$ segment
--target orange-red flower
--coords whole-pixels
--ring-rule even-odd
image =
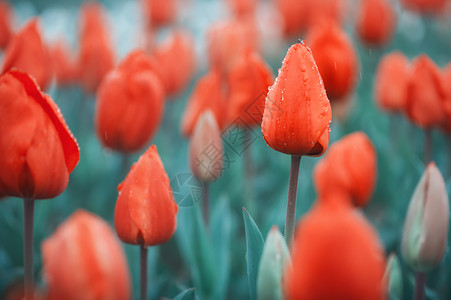
[[[229,90],[227,108],[227,123],[233,123],[239,126],[251,127],[260,125],[262,120],[263,113],[265,105],[265,98],[269,87],[273,84],[274,78],[270,68],[257,53],[247,53],[231,68],[227,75],[227,79]]]
[[[382,46],[388,42],[394,32],[395,22],[395,12],[390,0],[361,0],[360,5],[359,12],[356,27],[357,25],[357,33],[362,41],[369,45]]]
[[[445,118],[445,113],[443,109],[444,102],[446,101],[447,95],[441,72],[432,60],[427,55],[421,55],[413,61],[413,69],[409,81],[407,91],[406,113],[413,122],[420,127],[429,128],[436,126],[440,126],[443,122]]]
[[[78,60],[81,84],[86,92],[95,93],[103,78],[114,66],[114,55],[112,47],[105,23],[103,10],[100,4],[92,2],[84,4],[81,9],[80,32],[80,50]]]
[[[108,74],[100,86],[98,92],[98,100],[95,117],[96,131],[99,138],[105,146],[121,152],[132,152],[141,149],[151,138],[158,128],[163,115],[164,105],[164,92],[162,84],[160,80],[154,72],[154,63],[141,51],[134,51],[125,58],[118,67]]]
[[[451,85],[447,84],[449,85],[445,85],[446,89],[447,95],[446,99],[443,104],[444,114],[445,112],[446,116],[443,123],[441,127],[446,133],[451,134]],[[448,64],[444,69],[442,72],[443,76],[443,80],[446,82],[450,82],[451,78],[451,64]]]
[[[55,197],[64,191],[68,183],[69,175],[79,161],[79,151],[77,143],[68,128],[57,106],[49,96],[41,92],[35,81],[28,75],[17,70],[12,70],[0,76],[0,129],[1,133],[0,138],[0,195],[33,199],[42,199]]]
[[[407,99],[407,88],[410,76],[410,63],[405,55],[400,52],[392,52],[392,53],[385,55],[381,60],[378,67],[375,79],[374,88],[376,102],[381,108],[389,112],[399,112],[404,111]]]
[[[225,98],[221,80],[221,74],[217,71],[213,70],[198,80],[193,92],[187,103],[181,122],[181,130],[182,134],[188,137],[191,136],[200,114],[207,109],[211,109],[221,130],[223,127],[225,122],[224,110]]]
[[[429,14],[438,14],[444,11],[446,7],[447,3],[447,0],[402,0],[403,3],[407,8],[420,13]]]
[[[177,6],[177,0],[142,0],[142,4],[144,11],[145,16],[150,27],[159,27],[173,22],[176,16]]]
[[[199,117],[193,133],[190,140],[189,153],[189,157],[190,167],[195,177],[204,182],[214,181],[221,175],[223,168],[224,153],[221,136],[221,133],[214,115],[208,108]]]
[[[138,161],[131,169],[124,181],[118,186],[119,194],[115,209],[115,228],[119,237],[123,242],[133,244],[141,244],[147,246],[155,245],[167,242],[175,232],[176,226],[176,216],[178,207],[174,200],[168,177],[165,171],[160,158],[157,152],[157,148],[153,145],[140,157]]]
[[[12,11],[10,6],[8,2],[4,0],[0,1],[0,49],[5,48],[7,45],[9,41],[12,34],[11,24],[12,22]]]
[[[333,300],[380,300],[385,299],[385,290],[383,282],[383,276],[385,268],[384,252],[379,242],[377,234],[361,214],[348,205],[346,201],[333,193],[329,199],[320,199],[313,209],[302,218],[298,224],[292,251],[292,268],[288,268],[283,278],[285,296],[290,300],[335,299]]]
[[[66,43],[62,40],[58,40],[50,49],[52,60],[53,71],[58,85],[69,85],[77,82],[78,78],[78,69],[76,64],[71,55],[70,50]]]
[[[282,21],[283,30],[285,35],[295,35],[299,33],[305,29],[306,25],[307,6],[306,1],[292,0],[274,0],[278,11],[281,17]]]
[[[207,34],[208,56],[211,68],[219,70],[225,74],[245,53],[255,51],[258,47],[258,32],[254,20],[251,18],[241,18],[243,19],[216,23],[209,27]]]
[[[353,200],[355,205],[360,206],[364,206],[369,200],[373,192],[375,186],[377,174],[376,151],[370,139],[362,132],[356,132],[342,138],[342,139],[330,146],[328,152],[325,156],[316,166],[314,170],[314,181],[319,198],[326,198],[337,193]]]
[[[328,97],[332,100],[340,100],[347,96],[355,86],[358,64],[357,56],[351,41],[344,31],[340,29],[338,25],[333,22],[324,22],[324,23],[314,26],[307,37],[311,50],[325,86]]]
[[[187,86],[195,71],[195,52],[193,42],[191,37],[187,32],[181,31],[174,31],[168,40],[157,48],[154,53],[154,57],[159,64],[159,74],[164,84],[165,90],[168,95],[173,95],[179,93]]]
[[[2,72],[3,73],[13,68],[16,68],[33,76],[42,90],[45,90],[50,82],[52,74],[51,69],[49,66],[50,62],[47,48],[42,39],[39,31],[37,18],[33,18],[10,40],[6,49],[3,61]]]
[[[235,16],[240,17],[242,16],[246,16],[254,13],[256,9],[257,5],[257,0],[227,0],[228,4]]]
[[[126,300],[131,298],[130,279],[127,262],[125,254],[110,225],[96,215],[82,210],[78,210],[59,226],[55,232],[42,243],[42,249],[44,276],[48,290],[46,299],[51,300],[65,299],[70,300],[86,299],[99,300],[105,299],[116,300]]]
[[[329,125],[331,121],[331,109],[322,80],[310,49],[303,42],[294,45],[289,49],[275,82],[268,93],[262,123],[262,130],[263,136],[270,147],[277,151],[292,155],[320,156],[325,152],[329,139]]]

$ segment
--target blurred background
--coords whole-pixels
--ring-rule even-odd
[[[180,132],[181,117],[198,78],[206,73],[208,69],[206,31],[217,21],[231,19],[233,15],[225,0],[179,0],[176,21],[158,30],[155,38],[157,43],[163,41],[174,28],[183,28],[192,34],[196,55],[196,71],[188,86],[166,103],[164,117],[158,132],[151,142],[157,146],[177,199],[191,199],[180,206],[177,233],[167,244],[149,248],[149,299],[171,298],[187,288],[195,286],[200,289],[217,288],[215,299],[247,299],[249,295],[245,256],[246,251],[242,207],[246,206],[265,237],[274,223],[283,231],[290,164],[290,157],[269,148],[263,139],[260,128],[254,128],[244,147],[241,132],[236,135],[224,134],[225,163],[221,177],[210,185],[211,227],[204,232],[206,249],[200,250],[193,245],[199,232],[194,220],[198,209],[200,184],[192,177],[188,161],[188,141]],[[449,6],[438,15],[425,15],[407,10],[397,1],[389,1],[396,12],[396,21],[390,41],[381,47],[369,47],[362,43],[356,33],[355,24],[359,0],[350,0],[343,17],[342,26],[351,40],[359,61],[358,79],[344,110],[344,117],[335,115],[331,125],[330,144],[353,131],[363,131],[371,138],[377,150],[378,168],[377,186],[369,206],[363,211],[377,230],[387,254],[393,252],[400,253],[400,241],[405,214],[411,195],[425,167],[423,160],[424,132],[401,115],[386,114],[375,102],[373,88],[378,63],[384,55],[394,50],[402,51],[410,60],[425,52],[439,67],[444,68],[451,60],[451,18]],[[123,156],[103,147],[95,134],[94,125],[95,95],[89,95],[76,85],[60,87],[54,81],[47,91],[59,106],[80,147],[80,163],[71,175],[67,190],[56,199],[37,201],[35,208],[35,276],[38,285],[43,286],[40,244],[62,222],[77,209],[83,208],[100,216],[112,225],[118,185],[125,177]],[[13,12],[13,29],[18,31],[32,16],[39,16],[44,41],[51,43],[63,37],[73,52],[77,52],[80,5],[84,2],[79,0],[36,0],[32,1],[10,1]],[[0,202],[0,295],[23,277],[22,239],[23,233],[23,203],[17,199],[10,198]],[[107,14],[107,26],[116,55],[116,65],[133,49],[145,47],[145,21],[139,1],[130,0],[100,1]],[[259,0],[255,14],[258,31],[260,52],[276,76],[289,46],[306,37],[305,32],[286,37],[283,33],[283,21],[276,8],[275,1]],[[451,259],[448,247],[442,264],[428,278],[427,299],[451,299]],[[316,196],[312,181],[312,170],[319,158],[304,157],[301,163],[298,196],[297,218],[308,211]],[[451,157],[450,136],[439,130],[432,130],[433,158],[445,178],[448,195],[451,191]],[[138,298],[139,266],[138,247],[123,244],[128,259],[133,283],[134,299]],[[253,165],[252,200],[246,199],[244,151],[250,151]],[[413,288],[413,271],[402,262],[404,289],[404,299],[410,299]],[[200,266],[196,251],[206,251],[210,256],[210,266]],[[144,152],[146,148],[127,158],[125,171]],[[0,60],[5,52],[0,51]]]

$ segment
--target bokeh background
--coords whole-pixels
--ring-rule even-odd
[[[184,27],[194,36],[198,71],[186,90],[166,103],[164,118],[156,136],[151,143],[156,145],[175,192],[182,198],[187,197],[194,200],[194,205],[183,204],[179,210],[177,232],[169,243],[149,249],[149,299],[171,298],[187,288],[195,287],[215,295],[212,299],[247,299],[249,295],[245,256],[246,251],[242,207],[246,206],[265,237],[272,225],[278,225],[283,230],[290,164],[290,157],[273,150],[266,145],[259,128],[254,129],[244,151],[251,151],[253,163],[252,197],[247,199],[244,173],[242,133],[238,132],[236,136],[224,135],[228,142],[224,144],[227,158],[222,176],[210,186],[210,198],[212,211],[210,228],[206,229],[199,225],[200,219],[198,200],[199,185],[192,176],[188,163],[188,142],[179,132],[181,116],[197,79],[207,71],[205,30],[213,23],[230,17],[230,12],[223,0],[180,0],[179,15],[175,24],[158,32],[157,39],[162,41],[173,27]],[[423,53],[428,55],[442,68],[451,61],[451,16],[449,11],[438,17],[426,17],[404,10],[398,1],[392,1],[398,15],[396,29],[391,42],[382,48],[371,49],[363,45],[356,36],[353,11],[358,1],[353,0],[343,26],[351,38],[360,62],[359,77],[346,118],[342,120],[334,119],[331,125],[331,143],[352,132],[359,130],[364,131],[373,142],[377,150],[378,174],[377,186],[369,206],[363,211],[377,230],[387,253],[400,253],[400,239],[407,206],[416,184],[425,168],[423,160],[424,132],[400,115],[389,115],[378,108],[374,100],[373,88],[376,69],[381,57],[394,50],[401,50],[411,59]],[[68,124],[78,141],[81,151],[80,162],[72,174],[66,191],[56,199],[37,201],[35,208],[35,275],[38,285],[46,285],[42,280],[41,242],[53,232],[58,225],[79,208],[94,212],[112,224],[118,184],[125,178],[124,164],[130,166],[144,150],[129,157],[127,161],[119,154],[103,148],[94,132],[95,96],[85,94],[78,86],[59,88],[54,83],[48,92],[59,106]],[[11,1],[14,11],[14,28],[18,29],[32,16],[39,15],[45,40],[51,42],[62,36],[67,39],[72,49],[77,50],[79,11],[82,0],[36,0],[32,1]],[[0,296],[12,284],[23,279],[22,243],[23,229],[23,202],[12,198],[0,201]],[[143,45],[143,18],[138,1],[131,0],[101,1],[108,14],[108,26],[117,56],[117,62],[130,51]],[[261,0],[257,12],[258,25],[261,35],[261,52],[275,75],[289,46],[305,36],[284,39],[273,2]],[[426,299],[451,299],[451,259],[448,247],[442,264],[428,278]],[[312,181],[312,170],[318,158],[302,158],[298,196],[297,218],[301,217],[316,199]],[[451,138],[437,130],[433,130],[433,158],[445,178],[448,195],[451,191]],[[123,244],[127,255],[134,287],[134,299],[138,298],[139,266],[139,247]],[[411,299],[414,279],[412,270],[401,259],[404,285],[404,299]]]

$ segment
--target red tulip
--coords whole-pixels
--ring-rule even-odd
[[[55,197],[64,191],[68,183],[69,175],[79,161],[79,151],[77,143],[68,128],[57,106],[49,96],[41,92],[35,81],[28,74],[15,70],[11,70],[0,76],[0,129],[1,133],[0,138],[0,195],[33,199],[42,199]]]
[[[25,294],[24,283],[22,279],[20,282],[14,282],[5,288],[4,289],[1,295],[2,296],[2,300],[24,300],[25,298]],[[33,293],[33,300],[42,300],[46,299],[43,294],[41,290],[35,290]]]
[[[383,282],[383,276],[385,268],[384,252],[379,242],[376,232],[359,212],[355,210],[337,194],[331,194],[329,199],[319,199],[317,205],[299,221],[292,251],[292,268],[288,268],[283,279],[284,283],[284,289],[287,299],[296,300],[328,299],[341,300],[380,300],[385,299],[385,290]]]
[[[229,91],[227,107],[228,113],[228,123],[234,123],[239,126],[251,127],[260,125],[262,120],[265,103],[265,98],[269,87],[274,83],[274,78],[270,68],[257,53],[247,53],[232,67],[228,73],[228,81]]]
[[[195,177],[204,182],[214,181],[221,175],[223,168],[224,153],[220,131],[216,120],[212,111],[208,109],[199,116],[193,133],[190,140],[189,153],[189,157],[190,167]]]
[[[257,4],[258,0],[227,0],[228,4],[235,16],[239,17],[244,16],[250,15],[256,12]]]
[[[3,59],[2,74],[13,68],[16,68],[33,76],[42,90],[45,90],[51,79],[51,68],[49,68],[49,56],[48,51],[41,37],[38,27],[38,18],[34,18],[26,24],[9,42]]]
[[[78,61],[79,66],[81,83],[86,92],[95,93],[103,78],[114,66],[114,55],[105,23],[103,10],[100,4],[92,2],[84,4],[81,9],[80,32],[80,51]]]
[[[225,22],[219,22],[210,26],[210,27],[207,33],[207,40],[208,54],[211,68],[219,70],[225,74],[245,53],[255,51],[258,47],[258,33],[253,18],[247,18],[245,19],[236,20]]]
[[[410,75],[410,63],[405,55],[400,52],[393,52],[383,57],[380,62],[377,70],[374,89],[375,91],[375,98],[379,106],[383,109],[389,112],[399,112],[404,111],[407,99],[407,88]]]
[[[441,127],[446,133],[451,134],[451,85],[445,85],[445,88],[447,88],[447,96],[443,104],[443,108],[444,112],[446,115],[445,119]],[[442,73],[443,74],[444,82],[450,82],[451,78],[451,64],[448,64],[445,68]]]
[[[222,129],[224,125],[224,106],[225,102],[223,89],[221,79],[221,74],[217,71],[212,71],[201,78],[200,78],[195,87],[193,93],[189,99],[182,118],[181,125],[181,131],[183,135],[189,137],[192,133],[199,117],[202,112],[209,109],[213,112],[218,123],[220,129]]]
[[[195,71],[195,54],[194,45],[191,37],[188,33],[181,31],[175,31],[167,41],[156,49],[154,56],[159,65],[159,72],[167,94],[172,95],[180,93],[184,89],[185,89],[192,77]]]
[[[157,152],[157,148],[153,145],[140,157],[138,161],[131,169],[124,181],[118,186],[119,194],[115,209],[115,225],[116,231],[119,237],[123,242],[133,244],[142,244],[146,246],[150,246],[165,243],[171,238],[175,231],[176,227],[176,216],[178,207],[174,200],[168,177],[165,171],[160,158]]]
[[[388,42],[394,32],[395,22],[395,12],[390,0],[362,0],[360,3],[359,13],[357,23],[357,32],[361,40],[367,44],[377,46],[382,46]]]
[[[176,16],[177,6],[177,0],[142,0],[142,4],[144,11],[145,16],[147,19],[150,27],[159,27],[173,22]]]
[[[134,51],[125,58],[118,67],[106,76],[99,88],[98,93],[98,100],[95,119],[97,135],[105,146],[121,152],[131,152],[139,150],[146,145],[155,133],[158,128],[163,115],[164,105],[164,92],[161,81],[154,72],[154,63],[141,51]]]
[[[9,41],[12,34],[11,24],[12,22],[12,11],[10,6],[8,2],[6,1],[0,1],[0,49],[2,49],[6,47]]]
[[[54,44],[50,51],[51,53],[53,69],[56,80],[58,84],[62,86],[72,84],[76,82],[78,78],[78,69],[76,64],[73,60],[70,54],[70,50],[64,41],[61,40]]]
[[[441,125],[445,118],[445,113],[443,109],[444,102],[446,101],[447,96],[444,82],[439,69],[431,59],[425,55],[422,55],[413,61],[413,70],[410,77],[407,90],[407,94],[406,111],[410,119],[416,124],[421,127],[429,128]]]
[[[54,234],[42,242],[42,249],[44,276],[48,289],[47,300],[54,300],[64,299],[69,300],[89,299],[96,300],[125,300],[131,298],[130,279],[126,257],[121,245],[115,236],[109,224],[96,215],[82,210],[78,210],[56,229]]]
[[[362,132],[356,132],[344,137],[330,147],[328,152],[325,156],[316,166],[314,170],[314,181],[318,194],[318,198],[326,198],[335,194],[339,194],[354,200],[354,203],[358,206],[363,206],[367,204],[373,192],[375,186],[377,174],[376,151],[370,139]]]
[[[355,85],[358,66],[358,62],[357,55],[354,49],[351,41],[344,31],[343,31],[333,22],[326,22],[312,28],[307,38],[312,52],[325,86],[328,97],[332,100],[339,100],[344,98],[351,92]]]
[[[448,1],[446,0],[402,0],[403,3],[407,8],[420,13],[429,14],[438,14],[444,11],[445,11],[446,6]]]
[[[322,80],[310,49],[303,42],[294,45],[289,49],[275,82],[268,93],[262,123],[262,130],[263,136],[270,147],[277,151],[296,156],[306,155],[311,156],[320,156],[325,152],[329,139],[329,125],[331,121],[331,109]]]
[[[291,0],[274,0],[278,11],[281,17],[283,24],[284,35],[297,35],[306,28],[306,18],[308,10],[308,6],[307,1]]]

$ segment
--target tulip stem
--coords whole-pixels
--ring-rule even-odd
[[[425,294],[426,274],[425,272],[417,272],[416,275],[415,279],[416,281],[415,293],[414,300],[424,300]]]
[[[209,221],[209,206],[208,187],[208,183],[203,181],[202,182],[202,198],[203,216],[205,225],[208,227]]]
[[[246,197],[245,201],[247,210],[252,214],[255,213],[254,211],[253,186],[252,182],[253,176],[253,171],[252,156],[251,145],[249,145],[247,149],[243,149],[243,156],[245,172],[245,192]],[[244,133],[244,137],[246,142],[252,140],[250,129],[245,129]]]
[[[425,143],[424,158],[424,162],[426,165],[431,161],[432,155],[432,150],[433,152],[432,145],[432,134],[431,129],[425,129]]]
[[[147,246],[145,246],[143,242],[140,245],[140,299],[142,300],[146,300],[147,298],[147,264],[148,250]]]
[[[287,208],[285,226],[285,239],[289,247],[293,239],[294,233],[295,223],[296,203],[298,180],[300,163],[301,161],[301,156],[291,156],[291,166],[289,182],[289,186],[287,204]]]
[[[126,177],[129,171],[129,155],[125,153],[122,155],[121,168],[121,176],[124,176],[124,178]]]
[[[34,291],[34,280],[33,257],[33,227],[34,205],[34,201],[31,199],[24,199],[24,282],[25,300],[32,300]]]

